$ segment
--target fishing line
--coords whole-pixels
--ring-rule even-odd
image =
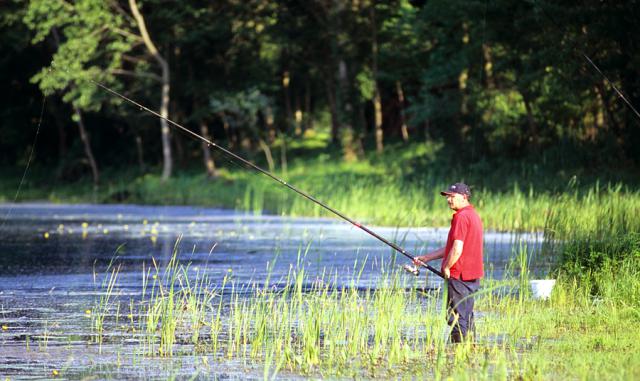
[[[34,138],[25,168],[23,174],[19,183],[12,203],[9,209],[3,218],[2,223],[0,227],[4,227],[5,223],[10,216],[13,210],[15,204],[18,198],[25,180],[32,161],[38,138],[40,129],[43,120],[43,116],[46,102],[47,95],[43,95],[43,97],[41,109]]]
[[[605,80],[614,90],[617,94],[632,111],[640,122],[640,114],[618,87],[610,80],[588,55],[581,50],[577,46],[577,41],[574,41],[571,47],[574,50],[586,60]],[[563,33],[563,29],[548,13],[539,3],[537,0],[535,1],[535,3],[541,11],[544,16],[549,19],[556,29],[558,29],[562,35],[567,35]]]
[[[433,267],[419,260],[404,249],[382,237],[367,227],[318,200],[309,194],[295,187],[264,169],[206,138],[198,134],[151,109],[100,83],[88,78],[87,80],[105,91],[138,107],[141,111],[145,111],[167,122],[171,125],[192,137],[206,143],[211,147],[216,148],[229,157],[266,176],[295,192],[305,198],[313,202],[360,229],[382,242],[391,247],[398,252],[432,272],[440,277],[444,278],[441,272]]]

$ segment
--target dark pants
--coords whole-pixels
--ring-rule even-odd
[[[464,281],[452,278],[447,281],[447,305],[448,309],[447,311],[448,323],[452,328],[450,339],[451,343],[456,343],[460,342],[466,337],[475,333],[474,315],[473,311],[474,305],[474,298],[473,294],[479,289],[480,284],[480,280]]]

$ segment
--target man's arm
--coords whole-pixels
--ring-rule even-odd
[[[415,265],[419,265],[418,261],[425,263],[434,260],[443,258],[445,253],[445,247],[443,247],[438,249],[424,255],[420,256],[416,256],[414,262]]]
[[[460,240],[455,240],[452,247],[450,252],[447,258],[447,260],[443,268],[444,272],[444,276],[448,279],[450,276],[450,270],[455,264],[459,259],[462,254],[464,243]]]

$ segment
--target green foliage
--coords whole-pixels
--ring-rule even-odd
[[[600,240],[594,237],[591,239],[585,238],[572,240],[565,245],[562,252],[566,270],[571,270],[572,275],[578,275],[601,268],[605,268],[610,269],[627,261],[632,262],[637,262],[638,256],[640,256],[640,232],[636,231],[621,235],[614,235],[603,237]]]
[[[74,2],[36,0],[30,2],[23,20],[35,34],[32,43],[39,43],[52,33],[56,49],[50,66],[44,68],[32,78],[32,82],[38,84],[43,93],[50,94],[59,91],[63,93],[63,100],[85,110],[98,111],[103,100],[114,100],[88,80],[93,80],[110,85],[114,83],[113,71],[121,67],[123,55],[132,49],[133,45],[138,41],[133,34],[126,30],[132,26],[120,13],[114,12],[106,1],[86,0]]]
[[[375,82],[373,76],[371,72],[367,67],[356,76],[356,81],[357,81],[360,94],[364,99],[372,99],[374,95],[375,86]]]
[[[315,0],[308,2],[221,1],[212,3],[188,1],[169,8],[162,0],[139,1],[155,41],[171,65],[172,115],[193,126],[207,124],[214,138],[232,143],[264,133],[264,123],[257,128],[234,128],[230,136],[216,110],[234,108],[254,90],[269,100],[275,129],[293,135],[286,138],[291,143],[305,139],[304,129],[328,129],[333,143],[342,142],[360,158],[373,146],[373,90],[380,89],[385,145],[401,137],[416,142],[428,138],[451,147],[466,145],[461,156],[472,164],[496,160],[526,160],[546,152],[559,153],[553,160],[563,166],[567,145],[574,147],[582,165],[637,167],[640,138],[634,117],[607,83],[579,53],[585,51],[634,105],[640,97],[636,67],[637,34],[625,14],[632,14],[638,5],[632,2],[627,10],[611,2],[579,6],[549,2],[469,1],[444,1],[330,2]],[[133,135],[141,135],[149,145],[148,157],[160,156],[157,134],[147,136],[131,107],[101,107],[118,101],[89,82],[90,78],[143,100],[158,92],[157,74],[152,74],[154,62],[141,46],[140,36],[126,3],[91,0],[65,1],[36,0],[28,2],[13,1],[2,17],[2,46],[14,47],[24,54],[10,54],[2,60],[16,67],[36,55],[39,68],[25,69],[42,93],[60,95],[66,102],[96,114],[93,124],[111,131],[114,124]],[[31,46],[24,45],[25,34],[14,30],[19,19],[31,30]],[[200,155],[200,145],[183,143],[188,157]],[[19,145],[23,144],[25,132],[2,135]],[[16,88],[20,96],[34,102],[33,89]],[[55,106],[56,120],[64,120],[70,108]],[[53,150],[62,163],[67,152],[63,143]],[[117,148],[133,157],[138,154],[132,144]],[[119,143],[114,132],[105,146]],[[18,153],[12,151],[7,161],[15,161]],[[210,100],[224,103],[211,108]],[[235,124],[256,125],[251,121],[241,121]],[[108,160],[97,154],[99,162]]]
[[[486,111],[482,114],[483,125],[483,129],[486,129],[486,140],[496,153],[507,151],[508,145],[523,139],[522,132],[522,128],[516,128],[523,126],[522,122],[526,112],[522,97],[520,93],[514,91],[510,93],[500,92],[493,93],[493,96],[486,96],[479,104],[480,108]],[[507,143],[507,149],[504,148]]]
[[[269,107],[271,103],[270,99],[259,90],[254,88],[242,92],[238,92],[234,94],[227,94],[213,95],[210,104],[211,112],[223,116],[226,122],[233,128],[245,128],[257,132],[258,128],[257,122],[259,114]]]

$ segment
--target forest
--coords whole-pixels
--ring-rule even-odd
[[[635,185],[640,161],[640,75],[639,37],[634,31],[640,16],[639,2],[587,1],[370,1],[366,0],[250,1],[81,0],[75,1],[5,1],[0,17],[0,32],[3,118],[0,123],[0,164],[8,177],[18,178],[37,142],[31,161],[47,181],[63,184],[82,178],[97,185],[104,183],[103,170],[112,174],[134,169],[136,174],[153,173],[165,180],[182,173],[202,172],[214,179],[227,162],[204,144],[173,129],[167,123],[97,86],[104,85],[205,137],[272,170],[292,162],[324,156],[333,164],[375,160],[393,162],[410,155],[414,160],[398,164],[417,178],[433,162],[443,174],[463,172],[479,186],[511,187],[494,180],[487,185],[486,176],[523,178],[522,183],[544,184],[552,177],[566,185],[573,175]]]

